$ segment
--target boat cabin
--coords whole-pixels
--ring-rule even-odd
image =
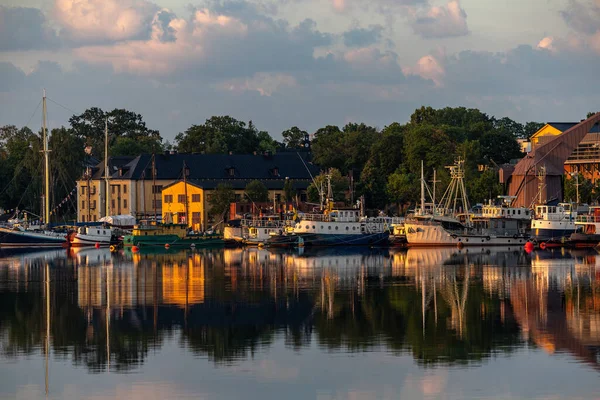
[[[498,218],[517,219],[530,220],[532,216],[531,212],[528,208],[522,207],[514,208],[516,207],[506,207],[491,205],[487,205],[482,207],[482,212],[481,214],[483,218]]]
[[[567,219],[568,220],[575,220],[577,213],[572,210],[571,204],[565,203],[560,203],[556,206],[544,205],[540,205],[536,206],[535,213],[535,218],[550,221],[559,221]]]

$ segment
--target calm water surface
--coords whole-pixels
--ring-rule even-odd
[[[2,254],[0,261],[0,398],[149,399],[185,398],[228,399],[359,399],[363,398],[442,399],[466,398],[479,399],[600,399],[600,255],[594,251],[544,251],[527,254],[520,249],[446,249],[412,249],[405,251],[339,249],[298,253],[252,249],[132,254],[126,251],[114,254],[105,249],[65,250],[25,254]]]

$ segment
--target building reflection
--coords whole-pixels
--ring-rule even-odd
[[[600,344],[600,302],[597,278],[600,271],[600,255],[592,251],[550,251],[527,254],[521,248],[417,249],[398,251],[363,249],[338,249],[283,251],[250,248],[175,252],[133,253],[125,251],[113,255],[105,248],[50,252],[0,259],[0,330],[27,324],[21,336],[2,335],[2,348],[28,352],[45,339],[36,310],[41,308],[47,291],[53,293],[50,306],[51,337],[54,348],[71,353],[75,362],[83,362],[93,370],[133,368],[144,361],[150,348],[161,346],[164,336],[179,331],[183,347],[218,362],[232,362],[272,343],[282,334],[287,345],[300,350],[314,342],[330,350],[359,351],[375,346],[386,346],[391,352],[411,353],[418,363],[454,363],[477,362],[498,351],[510,351],[529,342],[551,353],[568,352],[581,361],[597,367],[596,349]],[[49,290],[40,284],[49,275]],[[26,322],[15,316],[28,315]]]

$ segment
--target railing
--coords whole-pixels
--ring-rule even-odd
[[[600,223],[600,216],[588,215],[581,215],[576,217],[576,222],[591,223]]]
[[[249,219],[245,219],[241,221],[241,225],[245,227],[268,228],[277,228],[286,226],[290,226],[294,224],[294,221],[290,220],[261,220],[259,219],[255,220]]]

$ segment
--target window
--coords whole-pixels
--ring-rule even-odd
[[[155,194],[160,194],[162,192],[163,186],[161,185],[153,185],[152,188],[152,193]]]
[[[81,204],[81,208],[82,210],[85,209],[85,200],[82,200]]]
[[[234,177],[235,175],[235,168],[228,168],[228,174],[230,177]]]
[[[169,204],[173,202],[173,195],[164,195],[164,199],[165,203],[168,203]]]
[[[82,218],[82,222],[86,222],[85,214],[84,216],[83,214],[81,220]]]
[[[192,194],[192,202],[198,202],[202,201],[200,199],[200,194]]]
[[[81,194],[84,195],[85,193],[86,186],[85,188],[85,186],[81,186]]]
[[[127,185],[123,185],[123,193],[126,194],[127,192]]]
[[[185,203],[185,195],[181,194],[179,195],[178,196],[178,203]]]
[[[115,209],[115,201],[113,198],[111,201],[111,205],[112,209]]]
[[[235,202],[237,203],[241,202],[241,194],[235,194]]]
[[[277,202],[281,202],[281,194],[276,194],[276,200]]]
[[[91,195],[96,194],[96,188],[95,186],[91,186],[90,191],[90,193],[93,194]]]
[[[127,201],[125,198],[123,201],[123,207],[126,208],[127,208]]]
[[[112,194],[115,194],[115,186],[113,185],[111,186]]]
[[[201,219],[201,213],[199,212],[193,212],[192,215],[192,223],[195,224],[199,224]]]
[[[93,221],[96,222],[97,221],[97,217],[94,213],[93,217]]]
[[[92,200],[94,201],[92,202],[90,208],[92,209],[96,209],[96,200]]]
[[[156,209],[162,208],[162,201],[159,199],[158,198],[155,202],[153,199],[152,204],[152,208],[158,208]]]

